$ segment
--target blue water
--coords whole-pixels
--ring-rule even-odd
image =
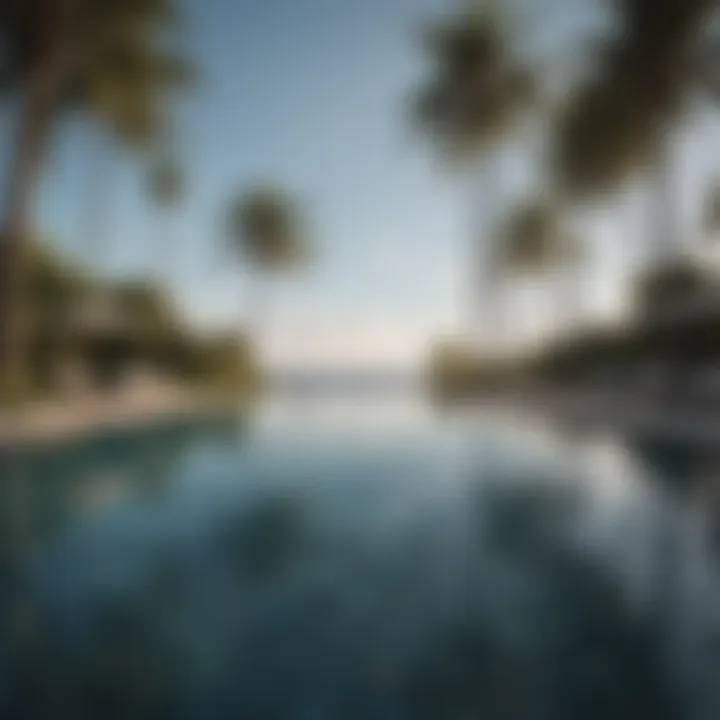
[[[582,434],[541,417],[496,410],[438,411],[410,393],[386,397],[269,398],[254,413],[163,424],[52,447],[20,450],[0,456],[0,718],[290,718],[467,719],[720,718],[720,582],[713,474],[718,468],[712,448],[677,447],[667,440]]]

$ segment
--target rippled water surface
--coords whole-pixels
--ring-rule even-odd
[[[717,458],[712,448],[689,447],[651,438],[585,435],[543,419],[505,411],[435,411],[410,393],[382,398],[273,398],[253,414],[143,428],[67,445],[0,456],[0,718],[379,718],[682,719],[720,718],[720,608]]]

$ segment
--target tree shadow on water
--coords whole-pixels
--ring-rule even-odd
[[[224,521],[219,534],[219,549],[232,565],[238,571],[249,581],[260,582],[272,580],[290,569],[300,559],[304,543],[308,540],[310,529],[310,520],[303,503],[299,497],[291,495],[274,495],[259,500],[247,511],[240,514],[234,513]]]
[[[473,545],[468,552],[468,588],[472,601],[466,616],[453,619],[440,629],[421,657],[411,665],[405,689],[409,716],[420,720],[479,718],[506,720],[633,720],[640,718],[667,720],[686,717],[671,689],[673,684],[663,653],[663,629],[630,605],[618,576],[572,541],[572,526],[581,500],[571,488],[518,484],[483,488],[471,512],[484,516],[470,532]],[[521,576],[523,583],[512,585],[508,580]]]

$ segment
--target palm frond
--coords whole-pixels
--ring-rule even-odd
[[[229,219],[231,239],[235,249],[251,263],[262,269],[273,271],[292,268],[305,258],[307,249],[303,235],[302,222],[298,210],[285,192],[277,188],[267,186],[256,188],[243,195],[232,205]]]

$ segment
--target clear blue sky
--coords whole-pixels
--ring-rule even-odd
[[[189,20],[186,31],[199,72],[198,86],[185,102],[179,130],[181,156],[191,172],[187,205],[170,221],[176,253],[171,271],[175,288],[182,288],[187,310],[204,322],[217,323],[242,317],[244,277],[232,267],[223,243],[222,210],[230,197],[253,183],[266,180],[285,185],[305,203],[316,248],[313,265],[296,279],[274,283],[268,303],[269,329],[273,345],[294,345],[297,334],[313,334],[314,340],[301,344],[364,345],[363,335],[398,345],[418,344],[431,332],[449,326],[457,315],[455,272],[461,217],[457,187],[435,167],[421,139],[410,134],[405,101],[422,67],[416,41],[422,23],[450,7],[444,0],[187,0]],[[98,149],[98,138],[69,126],[54,157],[43,205],[43,223],[61,242],[81,248],[100,192],[94,187],[93,154]],[[112,226],[103,263],[113,272],[128,272],[152,263],[152,235],[165,231],[161,220],[149,210],[138,185],[139,165],[118,155],[107,210]],[[388,348],[388,353],[408,354],[409,349]]]
[[[461,302],[467,298],[467,193],[434,162],[427,146],[410,132],[405,100],[424,68],[416,39],[422,24],[452,7],[451,0],[185,0],[189,17],[185,33],[198,69],[199,84],[184,102],[178,125],[179,154],[189,171],[189,196],[179,214],[166,220],[150,209],[144,197],[139,164],[118,151],[109,159],[115,171],[104,191],[93,175],[102,139],[72,123],[63,129],[43,194],[41,224],[58,242],[87,255],[89,230],[97,205],[111,226],[103,245],[93,251],[107,272],[126,273],[152,267],[156,238],[166,236],[174,247],[166,272],[192,318],[209,325],[238,323],[250,306],[252,287],[226,250],[222,215],[230,197],[258,181],[276,182],[290,189],[306,206],[316,253],[312,265],[295,279],[276,282],[268,289],[265,347],[275,363],[311,362],[325,356],[329,362],[404,362],[421,352],[430,337],[462,323]],[[556,6],[552,19],[567,21],[572,0],[541,0],[545,7]],[[606,246],[618,232],[596,220],[597,234]],[[612,295],[612,282],[605,282],[596,297]]]

